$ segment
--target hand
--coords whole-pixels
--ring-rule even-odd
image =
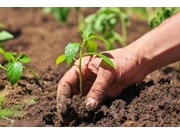
[[[142,81],[145,77],[148,74],[155,70],[172,63],[180,60],[180,54],[179,56],[180,48],[180,40],[179,36],[180,26],[180,13],[178,13],[170,18],[166,20],[156,28],[149,32],[145,34],[134,42],[124,48],[104,52],[104,54],[110,58],[114,64],[115,68],[113,68],[106,64],[101,58],[97,57],[92,57],[88,56],[83,58],[82,69],[83,67],[83,94],[86,95],[87,93],[86,102],[86,107],[92,106],[92,108],[96,108],[103,100],[105,96],[110,97],[116,97],[120,95],[124,88],[134,83]],[[59,82],[58,86],[57,97],[57,106],[61,114],[66,113],[67,104],[72,95],[79,93],[78,85],[79,86],[79,75],[78,60],[72,67],[62,78]]]
[[[124,48],[125,49],[116,49],[111,51],[107,51],[103,53],[105,55],[110,58],[113,63],[115,67],[114,68],[110,66],[106,63],[100,58],[96,56],[89,56],[83,57],[82,62],[83,85],[83,95],[87,94],[86,101],[86,107],[91,106],[92,109],[95,109],[103,100],[105,96],[110,97],[118,97],[121,93],[123,90],[123,88],[125,88],[131,84],[138,82],[143,80],[145,76],[143,73],[139,72],[139,64],[138,60],[136,56],[128,52],[128,50]],[[75,63],[67,73],[63,76],[59,82],[58,86],[57,97],[57,101],[58,107],[59,109],[66,108],[65,103],[68,102],[68,98],[71,98],[72,95],[80,93],[79,92],[79,73],[78,62],[80,61],[76,61]],[[66,113],[64,112],[59,112],[62,113]]]

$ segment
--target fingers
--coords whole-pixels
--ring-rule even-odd
[[[110,84],[114,81],[115,77],[115,70],[107,64],[106,63],[102,61],[99,67],[98,68],[98,72],[97,77],[90,90],[87,96],[86,101],[86,108],[89,110],[91,110],[97,107],[102,101],[103,100],[106,93],[106,91]]]
[[[77,86],[79,76],[78,75],[78,70],[79,70],[77,66],[72,66],[70,70],[67,72],[66,73],[61,79],[59,82],[58,87],[58,93],[56,94],[60,95],[64,95],[68,97],[72,96],[71,95],[72,90],[70,89],[75,88],[76,88],[76,84]]]
[[[78,77],[77,68],[79,67],[73,66],[61,79],[59,82],[58,86],[57,95],[57,107],[58,113],[64,115],[66,114],[68,110],[68,106],[70,103],[69,97],[70,99],[73,90],[74,94],[77,90],[76,89],[72,90],[72,88],[76,88],[74,87],[77,83]]]

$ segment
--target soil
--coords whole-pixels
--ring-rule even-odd
[[[81,37],[77,31],[78,27],[77,12],[72,8],[67,23],[58,22],[52,14],[44,14],[41,8],[24,8],[26,7],[16,8],[7,7],[5,8],[0,8],[0,23],[4,24],[4,29],[12,33],[16,38],[3,42],[4,49],[12,52],[25,53],[32,59],[28,65],[37,73],[40,78],[40,85],[39,85],[32,74],[25,70],[20,81],[17,83],[16,87],[12,87],[8,80],[4,70],[0,69],[0,92],[6,94],[2,107],[7,108],[14,105],[18,106],[19,111],[23,112],[22,117],[4,117],[0,119],[0,126],[30,127],[85,127],[137,127],[145,127],[143,126],[152,127],[176,127],[180,126],[180,79],[179,70],[176,69],[177,63],[175,63],[168,65],[162,70],[155,71],[147,76],[142,82],[132,85],[125,89],[121,96],[115,99],[109,99],[103,102],[101,106],[96,110],[90,112],[85,109],[83,101],[84,97],[80,99],[78,95],[74,96],[69,104],[69,108],[67,115],[63,116],[64,122],[61,122],[56,106],[57,106],[56,101],[57,85],[60,79],[69,68],[66,63],[57,66],[55,63],[56,58],[63,53],[64,48],[70,41],[81,41]],[[149,31],[148,24],[136,16],[130,16],[131,25],[128,28],[128,43],[133,42],[148,31]],[[84,8],[81,9],[85,16],[95,12],[98,8]],[[3,57],[0,57],[0,62],[3,66],[7,64]],[[118,25],[117,30],[121,29],[120,25]],[[122,46],[117,43],[116,42],[117,47]]]

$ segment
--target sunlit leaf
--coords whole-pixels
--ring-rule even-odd
[[[12,53],[8,52],[5,52],[4,54],[4,58],[5,57],[7,61],[11,61],[11,60],[13,57]]]
[[[91,38],[89,41],[88,39],[85,45],[86,51],[87,53],[91,53],[96,52],[97,48],[97,44],[96,41],[92,40]]]
[[[60,55],[56,60],[56,65],[57,65],[64,61],[66,58],[64,54]]]
[[[7,66],[7,74],[8,78],[12,85],[16,84],[20,79],[22,75],[23,67],[22,69],[22,64],[18,61],[14,62],[9,62]]]
[[[110,59],[106,56],[100,53],[96,53],[96,55],[103,59],[104,61],[112,67],[114,68],[114,65]]]
[[[106,45],[107,50],[111,50],[113,47],[101,36],[94,33],[91,33],[87,36],[90,38],[96,38],[104,42]]]
[[[85,39],[86,39],[87,36],[85,35],[87,34],[82,31],[79,31],[81,34],[84,40]]]
[[[68,64],[69,67],[70,65],[73,60],[73,59],[78,51],[80,46],[80,44],[75,42],[70,42],[65,48],[65,54],[66,60]]]
[[[25,54],[21,54],[18,59],[19,60],[22,62],[26,63],[30,62],[30,57],[29,57]]]
[[[0,32],[0,41],[3,41],[8,39],[12,39],[14,36],[10,33],[4,30]]]

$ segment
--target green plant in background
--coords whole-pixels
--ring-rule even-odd
[[[13,86],[19,81],[22,75],[23,69],[28,69],[35,77],[38,82],[39,82],[39,78],[36,74],[30,67],[25,65],[23,67],[22,63],[26,63],[30,62],[30,58],[25,54],[20,54],[18,57],[16,52],[11,53],[9,52],[4,52],[4,55],[6,59],[8,62],[8,63],[7,67],[5,67],[0,64],[0,68],[4,69],[4,71],[5,69],[8,77],[9,82],[10,81]]]
[[[160,24],[165,20],[170,17],[176,13],[180,11],[180,8],[172,7],[173,8],[167,7],[163,7],[158,9],[156,14],[152,19],[150,22],[150,27],[151,29],[158,26]]]
[[[112,44],[116,41],[118,41],[123,45],[121,46],[126,46],[127,44],[127,26],[131,23],[128,21],[128,17],[125,11],[120,8],[112,7],[103,7],[99,9],[99,10],[92,14],[88,16],[84,19],[84,27],[83,31],[88,32],[92,32],[94,31],[103,35],[103,36],[107,41],[110,45],[111,46],[108,46],[107,50],[109,50],[113,49],[114,45]],[[118,20],[120,20],[122,29],[121,34],[115,31],[115,28],[118,23]]]
[[[69,13],[72,8],[70,7],[44,7],[43,10],[44,13],[53,13],[56,19],[61,22],[66,22],[68,21]],[[80,9],[80,7],[75,7],[76,10],[78,15],[78,26],[79,24],[78,28],[81,29],[82,29],[83,25],[82,27],[83,24],[81,23],[83,20],[83,14]]]
[[[68,17],[70,9],[69,7],[44,7],[43,10],[44,13],[53,13],[55,17],[58,21],[65,22],[68,20]]]
[[[7,75],[8,79],[11,83],[14,86],[20,79],[22,75],[23,69],[25,68],[27,69],[34,75],[38,82],[39,82],[39,78],[36,74],[31,68],[27,66],[23,66],[22,63],[26,63],[30,62],[30,58],[25,54],[21,54],[18,56],[17,57],[17,52],[12,52],[14,53],[8,52],[6,52],[3,47],[2,42],[2,41],[10,39],[14,38],[12,37],[14,36],[10,33],[4,30],[0,31],[0,53],[4,55],[5,59],[9,62],[8,63],[7,67],[5,67],[1,64],[0,63],[0,68],[4,69],[5,70],[6,70]]]
[[[139,19],[145,21],[149,24],[150,24],[150,22],[154,16],[155,16],[157,11],[159,8],[157,7],[127,7],[129,8],[125,8],[125,10],[127,13],[129,17],[131,17],[135,16]]]
[[[97,50],[98,45],[96,41],[93,39],[98,39],[102,41],[108,46],[109,46],[108,42],[101,36],[94,33],[86,33],[82,31],[78,31],[81,33],[83,40],[81,44],[77,42],[70,42],[65,48],[65,53],[56,58],[56,63],[57,65],[66,60],[67,63],[70,67],[70,65],[75,57],[78,51],[79,51],[79,67],[80,89],[80,94],[82,94],[82,71],[81,67],[82,61],[82,57],[88,55],[96,55],[101,58],[108,64],[113,67],[115,67],[114,66],[111,60],[107,57],[101,53],[98,53]],[[86,51],[87,52],[83,54],[83,49],[84,47]]]
[[[103,7],[99,9],[99,10],[92,14],[91,14],[85,18],[84,17],[80,7],[75,7],[76,10],[78,14],[78,29],[90,33],[95,31],[96,32],[103,35],[104,38],[106,39],[110,46],[108,46],[107,50],[113,49],[113,44],[115,41],[119,41],[122,45],[123,46],[127,45],[127,27],[130,23],[128,20],[127,14],[126,13],[124,9],[113,7]],[[57,20],[58,20],[61,22],[67,22],[69,14],[69,13],[72,8],[68,7],[44,7],[43,10],[44,13],[53,13]],[[115,30],[115,28],[118,23],[119,19],[120,21],[122,30],[120,35],[118,31],[117,33]]]
[[[180,8],[174,7],[162,7],[158,9],[156,14],[152,19],[150,22],[150,28],[152,29],[156,27],[162,23],[163,21],[172,16],[178,12],[180,11]],[[179,72],[180,68],[180,60],[177,64],[177,69]],[[160,69],[162,70],[165,68],[163,67]]]

